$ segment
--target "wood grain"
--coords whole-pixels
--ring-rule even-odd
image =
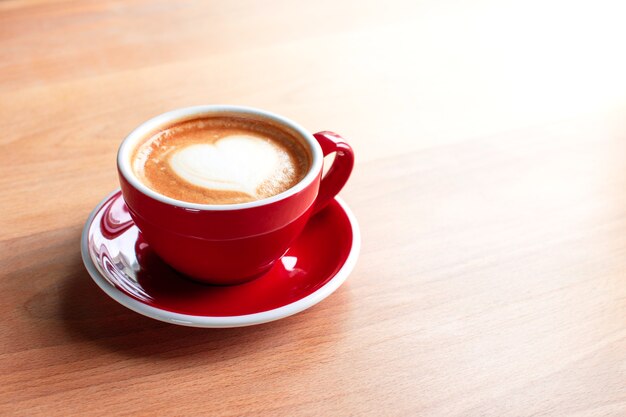
[[[626,416],[626,122],[626,59],[618,52],[625,35],[622,6],[616,2],[500,1],[347,2],[51,1],[0,1],[0,292],[0,415],[52,415],[381,416]],[[359,219],[364,238],[360,260],[346,285],[311,310],[283,320],[250,328],[211,330],[176,327],[145,318],[117,305],[93,285],[80,260],[78,236],[91,209],[117,185],[114,156],[120,141],[133,127],[161,111],[199,103],[231,103],[258,106],[293,118],[312,130],[333,129],[351,139],[358,157],[354,176],[342,194]]]

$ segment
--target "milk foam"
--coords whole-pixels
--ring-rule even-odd
[[[184,180],[192,184],[206,189],[242,192],[258,199],[257,190],[260,185],[276,176],[281,176],[281,166],[279,153],[275,146],[261,138],[249,135],[228,135],[211,144],[203,143],[192,144],[181,149],[172,154],[169,159],[169,165],[174,173]]]

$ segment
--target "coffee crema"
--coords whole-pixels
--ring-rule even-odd
[[[308,172],[310,165],[309,153],[295,135],[269,123],[235,117],[215,116],[183,121],[154,132],[134,149],[131,160],[133,172],[142,183],[158,193],[185,202],[208,204],[234,204],[254,201],[270,197],[287,190],[297,184]]]

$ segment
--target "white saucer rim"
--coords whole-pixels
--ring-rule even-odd
[[[89,254],[88,245],[89,230],[94,218],[104,204],[120,191],[119,187],[103,199],[94,209],[89,216],[84,226],[81,238],[81,254],[83,262],[89,274],[96,284],[109,296],[122,305],[138,313],[151,318],[173,324],[193,327],[214,328],[243,327],[265,323],[281,319],[301,312],[319,303],[339,288],[345,281],[354,268],[359,255],[361,243],[361,236],[359,226],[354,215],[346,203],[339,197],[334,197],[346,214],[351,227],[353,236],[351,249],[345,261],[337,273],[325,284],[317,290],[309,295],[291,303],[274,309],[252,314],[233,316],[199,316],[172,312],[147,305],[127,295],[106,280],[97,269]]]

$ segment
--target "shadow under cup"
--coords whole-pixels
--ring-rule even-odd
[[[236,284],[253,279],[267,271],[285,252],[302,231],[310,217],[332,199],[347,180],[353,165],[353,155],[351,149],[341,138],[329,132],[313,135],[292,121],[261,110],[235,106],[198,106],[165,113],[146,122],[133,131],[122,143],[119,150],[117,163],[122,193],[130,214],[146,241],[163,260],[175,269],[197,280],[218,285]],[[190,203],[173,199],[157,193],[138,180],[131,168],[132,151],[151,133],[182,121],[201,117],[230,117],[247,118],[275,125],[292,133],[310,151],[311,161],[309,170],[301,181],[286,191],[268,198],[246,203],[218,205]],[[327,175],[322,179],[323,156],[332,152],[338,153]]]

